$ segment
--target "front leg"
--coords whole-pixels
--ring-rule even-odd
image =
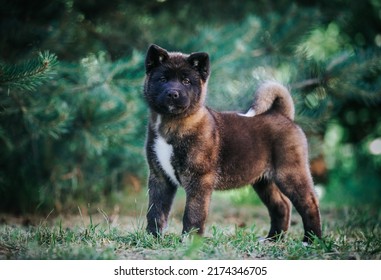
[[[186,204],[183,219],[183,234],[188,233],[194,230],[200,235],[204,234],[206,218],[208,214],[210,201],[213,188],[213,184],[209,182],[208,176],[204,177],[185,188],[186,194]]]
[[[166,226],[173,199],[176,193],[177,188],[171,182],[167,181],[163,178],[158,178],[154,175],[150,174],[148,183],[149,189],[149,203],[147,215],[147,231],[155,236],[159,235]]]

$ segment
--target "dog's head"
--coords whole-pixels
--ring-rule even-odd
[[[144,88],[144,96],[152,111],[165,115],[190,115],[199,109],[203,104],[205,99],[207,83],[210,71],[208,54],[203,52],[199,52],[188,55],[176,52],[169,52],[162,48],[156,45],[151,45],[148,50],[145,61],[146,73],[146,78]]]

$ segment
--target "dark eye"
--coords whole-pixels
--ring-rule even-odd
[[[163,77],[160,77],[160,82],[165,83],[167,82],[167,78],[165,76],[161,76]]]
[[[188,78],[184,78],[182,81],[183,84],[186,85],[190,85],[190,80]]]

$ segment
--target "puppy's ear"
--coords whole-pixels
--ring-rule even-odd
[[[192,53],[187,59],[191,66],[199,72],[203,81],[205,82],[207,80],[210,73],[210,65],[209,56],[207,53],[203,52],[198,52],[196,53]]]
[[[148,49],[145,61],[146,72],[147,74],[154,68],[160,65],[166,60],[170,57],[169,56],[168,52],[164,49],[154,44],[152,44]]]

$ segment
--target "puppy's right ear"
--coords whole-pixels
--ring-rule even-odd
[[[154,68],[160,65],[166,60],[170,57],[169,56],[168,52],[164,49],[154,44],[152,44],[149,48],[147,52],[145,63],[146,71],[147,74]]]

